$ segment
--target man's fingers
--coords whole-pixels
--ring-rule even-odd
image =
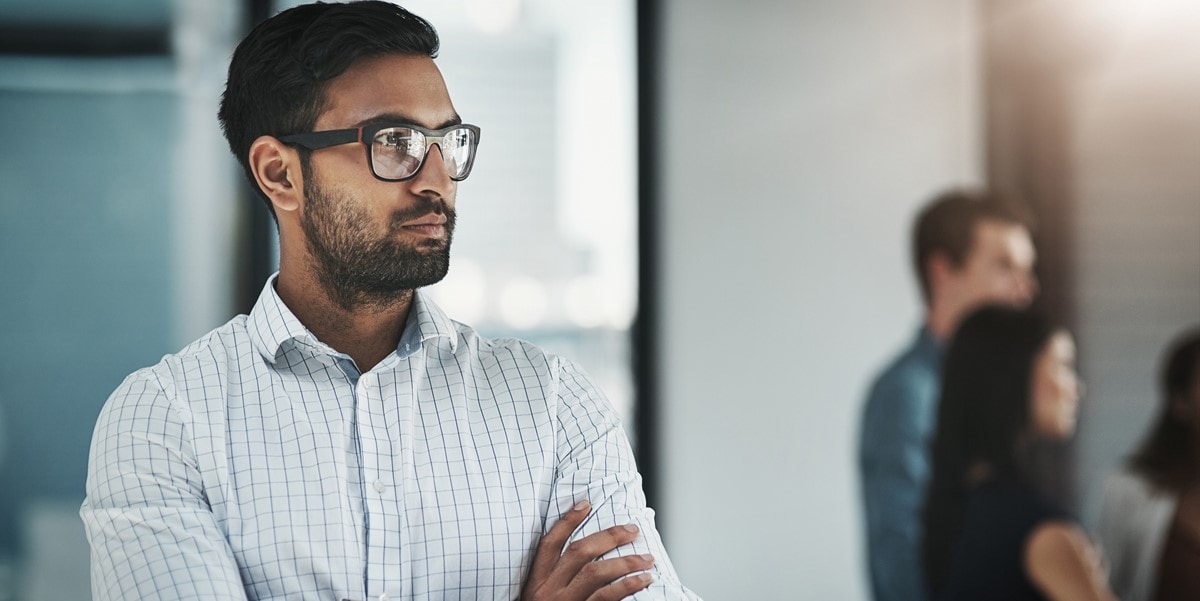
[[[591,534],[568,545],[557,565],[555,565],[547,581],[548,585],[554,590],[572,585],[583,568],[605,554],[636,539],[639,534],[638,526],[631,525],[616,526]]]
[[[538,545],[530,574],[526,582],[526,590],[534,590],[549,578],[563,551],[564,546],[572,533],[584,520],[590,511],[590,503],[586,500],[581,500],[561,517],[542,538]]]
[[[632,574],[650,569],[654,563],[654,558],[648,555],[633,555],[597,560],[602,556],[637,539],[640,533],[636,525],[615,526],[586,536],[564,547],[572,534],[587,517],[592,507],[586,500],[578,503],[547,531],[538,545],[530,572],[523,591],[523,598],[532,599],[555,598],[600,601],[617,601],[647,587],[654,579],[648,574]]]
[[[594,593],[602,590],[619,579],[634,573],[650,569],[654,564],[654,556],[647,555],[632,555],[594,561],[582,567],[570,584],[569,588],[580,592],[579,598],[585,598]],[[620,587],[630,586],[634,583],[627,583]]]
[[[587,598],[587,601],[619,601],[649,586],[653,581],[653,576],[649,573],[643,573],[624,578],[603,587]]]

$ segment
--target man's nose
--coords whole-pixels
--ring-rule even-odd
[[[429,147],[424,162],[418,171],[410,181],[413,187],[413,192],[417,194],[434,194],[447,201],[452,200],[453,197],[451,193],[454,183],[447,169],[440,145],[436,143]]]
[[[1023,303],[1031,303],[1039,290],[1039,284],[1036,275],[1032,273],[1025,273],[1017,276],[1017,293],[1018,297]]]

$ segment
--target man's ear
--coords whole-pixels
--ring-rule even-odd
[[[271,201],[277,213],[295,211],[300,207],[303,196],[303,177],[300,166],[300,158],[297,150],[284,144],[274,137],[264,135],[256,139],[252,144],[248,156],[250,168],[259,187]]]
[[[945,252],[939,251],[934,251],[926,258],[926,271],[929,284],[931,290],[939,289],[943,282],[947,281],[952,276],[956,269],[950,258]]]

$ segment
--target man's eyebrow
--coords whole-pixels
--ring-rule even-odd
[[[410,116],[398,113],[386,113],[371,117],[355,124],[355,127],[364,127],[369,125],[392,124],[407,124],[416,125],[430,129],[441,129],[463,123],[461,118],[456,112],[452,118],[431,126],[424,124]]]

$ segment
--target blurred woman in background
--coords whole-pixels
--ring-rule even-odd
[[[1048,444],[1067,440],[1073,435],[1081,386],[1074,368],[1075,348],[1070,334],[1031,312],[988,306],[967,317],[955,334],[944,358],[942,394],[932,452],[933,474],[923,516],[925,528],[924,552],[927,586],[934,600],[1113,599],[1094,547],[1067,512],[1048,499],[1036,483],[1035,470]]]
[[[1200,599],[1200,327],[1178,337],[1164,355],[1160,381],[1163,402],[1160,414],[1141,446],[1129,459],[1123,470],[1106,479],[1099,531],[1101,544],[1111,564],[1111,581],[1114,591],[1127,601]]]

